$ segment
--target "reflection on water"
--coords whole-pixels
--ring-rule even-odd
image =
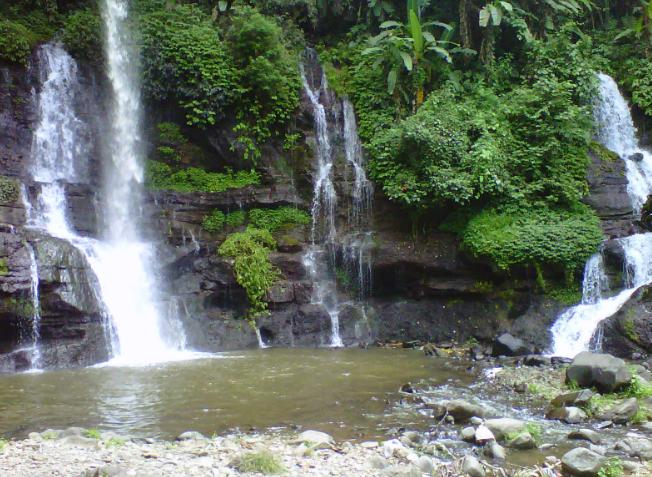
[[[465,385],[471,381],[460,363],[458,368],[449,362],[425,358],[421,352],[413,350],[388,350],[268,349],[221,355],[222,359],[207,359],[171,363],[141,368],[110,367],[5,376],[0,377],[0,434],[19,435],[35,430],[73,426],[93,427],[136,435],[171,438],[186,430],[197,430],[209,435],[237,427],[241,429],[296,425],[324,430],[340,438],[381,437],[384,429],[397,425],[423,425],[427,419],[416,414],[407,415],[390,412],[398,396],[397,389],[403,382],[424,380],[433,384],[442,384],[452,379]]]

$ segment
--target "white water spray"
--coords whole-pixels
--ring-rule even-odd
[[[554,324],[551,331],[553,341],[552,354],[561,356],[574,357],[577,353],[589,349],[597,329],[602,321],[616,313],[640,286],[652,282],[652,233],[633,235],[619,240],[625,252],[625,263],[627,278],[626,288],[615,296],[603,298],[602,293],[608,286],[601,257],[597,254],[586,263],[583,286],[583,298],[581,304],[569,309],[560,316]],[[628,184],[628,191],[635,213],[639,213],[648,196],[652,191],[652,154],[639,146],[635,129],[628,104],[620,93],[614,80],[606,74],[599,74],[600,96],[595,108],[595,116],[598,127],[597,138],[604,146],[618,154],[625,161]]]

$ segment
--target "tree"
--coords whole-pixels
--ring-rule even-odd
[[[407,24],[396,21],[385,21],[380,26],[382,32],[370,40],[370,46],[362,54],[376,56],[376,65],[383,65],[387,72],[387,86],[390,94],[395,94],[398,90],[407,96],[403,83],[411,83],[415,91],[414,104],[416,110],[423,103],[426,84],[430,82],[433,70],[438,61],[452,62],[452,57],[446,46],[455,45],[446,39],[448,33],[452,32],[452,27],[448,24],[436,21],[421,22],[420,6],[416,0],[407,0]],[[432,30],[436,27],[443,29],[445,34],[438,40]]]

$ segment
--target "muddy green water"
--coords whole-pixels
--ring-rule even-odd
[[[398,426],[423,428],[433,421],[415,412],[402,411],[396,403],[400,398],[397,388],[406,381],[437,385],[451,384],[464,388],[474,378],[464,371],[465,364],[424,357],[423,353],[415,350],[372,349],[368,350],[292,349],[268,349],[223,354],[215,358],[165,364],[139,368],[110,367],[0,376],[0,435],[21,436],[27,432],[72,426],[92,427],[140,436],[171,438],[186,430],[196,430],[209,435],[237,428],[244,430],[296,425],[322,430],[342,439],[383,437],[387,429]]]

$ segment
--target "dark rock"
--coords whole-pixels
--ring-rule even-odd
[[[641,152],[637,152],[635,153],[630,155],[629,158],[631,160],[637,162],[639,162],[643,160],[644,156]]]
[[[566,382],[572,382],[576,383],[580,386],[587,387],[595,386],[599,391],[610,393],[622,388],[630,382],[632,376],[624,361],[608,354],[600,354],[588,352],[582,352],[576,356],[566,371]]]
[[[547,366],[551,365],[551,359],[548,357],[540,355],[528,355],[523,359],[523,363],[525,366],[536,367],[540,367]]]
[[[624,424],[630,421],[635,416],[639,409],[638,399],[632,397],[614,405],[610,408],[597,416],[600,419],[609,420],[617,424]]]
[[[508,333],[504,333],[495,339],[492,350],[492,356],[519,356],[531,354],[532,352],[522,340],[514,337]]]
[[[636,291],[620,310],[602,323],[603,341],[603,350],[621,358],[631,358],[634,353],[645,355],[652,355],[652,286],[644,285]]]
[[[572,358],[562,357],[558,357],[560,356],[554,357],[555,356],[551,357],[551,364],[554,366],[558,366],[562,365],[569,364],[572,362]]]

